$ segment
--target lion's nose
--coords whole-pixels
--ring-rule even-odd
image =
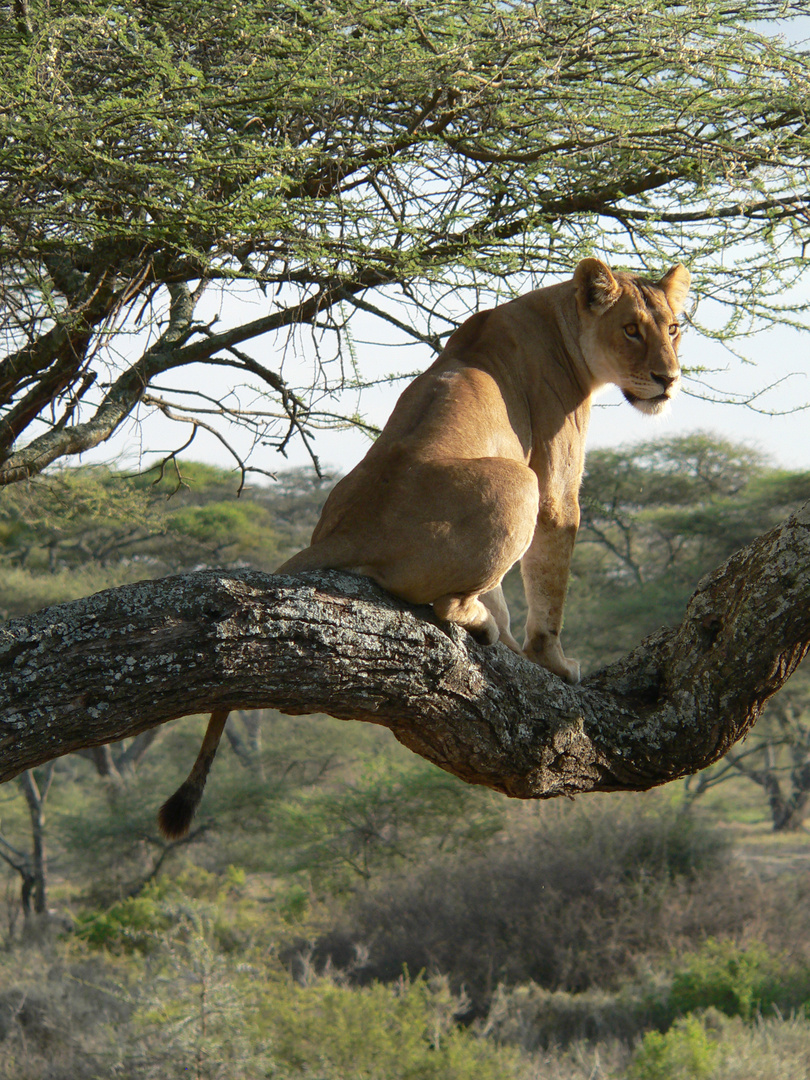
[[[664,390],[668,390],[678,379],[677,375],[672,376],[665,374],[654,373],[651,373],[651,378],[660,385],[661,385]]]

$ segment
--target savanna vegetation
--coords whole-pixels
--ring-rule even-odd
[[[232,639],[256,614],[243,606],[220,620],[222,590],[268,586],[240,569],[269,570],[306,538],[324,482],[300,473],[259,489],[245,481],[277,466],[267,455],[301,439],[318,471],[316,433],[325,426],[363,425],[357,391],[392,375],[394,364],[360,365],[357,333],[419,344],[399,365],[421,368],[464,316],[514,291],[567,276],[584,255],[655,272],[681,259],[692,269],[695,337],[729,343],[772,324],[807,325],[800,289],[807,267],[809,59],[794,30],[807,5],[778,0],[486,3],[357,0],[191,1],[16,0],[0,6],[3,105],[0,127],[0,609],[15,625],[4,624],[0,833],[3,890],[0,965],[0,1078],[11,1080],[218,1078],[624,1078],[804,1076],[810,1053],[806,891],[790,841],[803,820],[808,788],[806,681],[799,669],[742,748],[696,780],[651,793],[523,805],[458,780],[405,750],[377,726],[235,708],[249,697],[210,640]],[[597,759],[603,786],[643,787],[692,770],[724,749],[684,711],[699,757],[659,721],[650,754],[643,724],[667,671],[662,712],[702,679],[734,716],[722,738],[739,739],[807,649],[806,519],[797,516],[714,575],[680,630],[647,640],[650,656],[596,674],[658,624],[675,622],[697,578],[807,498],[807,482],[709,438],[592,456],[566,634],[595,681],[569,697],[508,657],[495,694],[517,688],[560,736],[573,773]],[[183,624],[202,667],[235,709],[204,806],[187,841],[168,845],[155,830],[155,810],[195,755],[204,719],[158,726],[190,711],[191,692],[158,714],[157,700],[192,671],[178,663],[148,687],[139,649],[159,608],[162,630]],[[377,592],[343,601],[328,646],[291,671],[282,690],[299,706],[306,672],[318,668],[323,710],[369,718],[358,654],[376,641],[367,621],[387,603]],[[174,425],[158,482],[98,468],[52,470],[137,424],[150,454],[149,419],[158,415]],[[397,610],[416,643],[408,661],[428,689],[440,644],[464,679],[498,662]],[[235,461],[237,478],[176,460],[206,430]],[[78,688],[79,674],[108,663],[123,689],[96,729],[98,697]],[[192,614],[162,582],[175,571],[196,571]],[[103,588],[111,626],[86,606],[53,607]],[[75,612],[101,636],[82,652],[66,630]],[[312,586],[300,585],[298,629],[318,622]],[[623,730],[608,710],[634,690],[639,707]],[[129,619],[130,585],[145,578],[148,603]],[[60,663],[53,704],[35,678]],[[381,678],[392,684],[405,667],[398,652]],[[243,674],[252,688],[266,663],[260,654]],[[388,686],[368,687],[376,710]],[[642,731],[629,756],[623,739]]]
[[[760,785],[725,761],[705,775],[643,795],[603,795],[539,805],[523,804],[462,783],[405,750],[383,729],[329,719],[244,712],[233,715],[198,819],[188,841],[169,845],[157,832],[154,811],[195,755],[204,720],[198,717],[123,743],[65,757],[2,788],[0,848],[4,869],[0,970],[0,1076],[12,1078],[155,1077],[370,1077],[739,1078],[800,1075],[810,1061],[810,943],[804,846],[777,827]],[[744,447],[701,435],[591,454],[583,494],[584,517],[568,608],[567,635],[591,669],[604,664],[662,621],[677,620],[697,576],[807,498],[810,476],[776,469]],[[8,616],[106,584],[213,564],[270,566],[304,541],[326,486],[308,471],[283,475],[279,485],[246,488],[239,500],[226,497],[234,474],[187,464],[174,473],[126,477],[98,467],[67,470],[9,490],[3,513],[2,602]],[[742,750],[790,793],[806,715],[806,679],[801,669],[774,700]],[[795,734],[786,739],[782,715],[796,716]]]
[[[657,272],[679,259],[691,265],[695,304],[686,319],[701,335],[737,348],[746,334],[777,324],[806,325],[800,286],[807,267],[808,60],[801,42],[804,3],[561,3],[371,3],[367,0],[162,4],[21,0],[0,10],[0,47],[16,60],[4,68],[0,168],[0,412],[0,486],[12,486],[138,425],[144,451],[155,452],[150,416],[176,424],[163,463],[205,431],[232,455],[244,479],[298,438],[316,459],[312,436],[324,425],[366,424],[357,407],[358,390],[393,374],[375,348],[364,371],[353,343],[361,315],[367,336],[419,343],[419,368],[466,314],[518,289],[566,276],[583,255]],[[402,621],[373,590],[341,597],[294,588],[269,612],[260,579],[235,572],[118,590],[107,597],[6,628],[3,779],[71,750],[113,742],[212,704],[375,716],[415,749],[470,781],[537,798],[559,791],[647,787],[702,768],[743,737],[808,648],[806,528],[801,511],[708,579],[679,627],[621,661],[581,693],[548,694],[537,672],[471,664],[463,646],[417,625],[395,638],[382,624]],[[488,674],[471,708],[485,708],[493,739],[473,753],[467,723],[435,731],[419,700],[445,714],[453,709],[430,662]],[[173,628],[181,660],[168,659],[142,698],[157,643]],[[237,638],[255,620],[264,625],[244,649]],[[529,745],[519,737],[527,707],[534,724]],[[724,670],[729,649],[739,658],[733,681]],[[396,639],[397,657],[368,647]],[[389,666],[415,677],[393,686]],[[192,550],[201,537],[188,521]],[[332,661],[347,671],[335,682]]]

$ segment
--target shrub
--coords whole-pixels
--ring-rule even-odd
[[[619,1041],[627,1048],[648,1029],[657,1026],[661,1015],[661,998],[667,990],[649,982],[628,983],[615,993],[596,988],[573,994],[563,991],[548,991],[531,982],[512,988],[499,986],[494,995],[485,1019],[478,1022],[481,1032],[499,1042],[518,1046],[529,1052],[571,1046],[575,1044]]]
[[[784,1014],[806,1005],[810,998],[810,967],[805,963],[789,961],[785,956],[772,953],[762,943],[754,943],[744,949],[727,940],[710,940],[674,972],[669,998],[669,1005],[674,1014],[683,1014],[711,1007],[729,1016],[738,1016],[749,1022],[757,1015],[775,1012]]]
[[[287,988],[258,1010],[262,1025],[270,1029],[273,1055],[285,1076],[316,1076],[325,1080],[378,1080],[501,1080],[531,1076],[534,1072],[519,1052],[487,1040],[457,1026],[454,1018],[460,1003],[449,990],[445,980],[402,979],[390,987],[377,984],[364,988],[342,987],[322,978],[307,987]]]
[[[127,1031],[108,1055],[106,1073],[148,1080],[171,1080],[192,1074],[204,1080],[259,1076],[329,1080],[500,1080],[529,1080],[535,1074],[519,1049],[498,1045],[455,1023],[460,1002],[443,979],[402,978],[391,986],[351,987],[329,977],[311,976],[305,985],[296,984],[270,957],[256,953],[251,964],[220,950],[210,911],[198,902],[189,902],[186,911],[141,965],[142,974],[130,991],[138,1006]]]
[[[810,1025],[806,1018],[797,1016],[786,1020],[772,1018],[765,1020],[758,1019],[753,1024],[745,1024],[739,1019],[725,1021],[720,1044],[721,1060],[712,1080],[796,1080],[810,1075]]]
[[[389,878],[386,884],[358,897],[351,906],[345,927],[339,925],[315,944],[313,962],[352,968],[358,981],[397,979],[405,964],[411,972],[447,973],[455,989],[464,988],[471,998],[473,1014],[482,1015],[496,986],[533,982],[546,989],[576,993],[595,986],[611,989],[633,974],[644,955],[665,956],[670,949],[720,931],[736,920],[729,910],[726,842],[698,821],[678,834],[684,821],[674,808],[636,796],[632,799],[591,799],[586,806],[569,808],[543,807],[533,827],[521,829],[506,843],[491,845],[485,855],[469,858],[439,857],[410,875]],[[355,960],[362,952],[369,958],[361,969]],[[732,904],[747,895],[742,885]]]
[[[222,901],[237,900],[245,884],[245,873],[240,867],[229,866],[224,874],[214,874],[200,867],[189,865],[173,879],[166,877],[151,882],[136,896],[127,898],[102,911],[85,911],[77,917],[75,931],[78,938],[94,948],[102,948],[114,954],[147,954],[159,949],[168,931],[178,923],[202,912],[209,914],[220,948],[231,949],[240,947],[244,935],[239,924],[239,903],[231,903],[231,919],[222,918]]]
[[[123,900],[103,912],[84,912],[77,917],[76,935],[92,947],[106,949],[114,953],[147,953],[155,948],[158,935],[166,930],[170,924],[171,919],[158,887],[150,886],[145,889],[141,895]]]
[[[664,1034],[655,1031],[647,1032],[634,1055],[627,1073],[627,1080],[704,1080],[715,1076],[720,1056],[716,1033],[707,1030],[705,1019],[692,1016],[680,1019]]]
[[[739,1018],[726,1018],[710,1009],[705,1014],[681,1019],[664,1036],[653,1031],[647,1034],[636,1049],[625,1076],[626,1080],[713,1080],[793,1080],[810,1075],[810,1024],[805,1017],[759,1019],[746,1024]]]
[[[63,939],[0,950],[0,1080],[89,1080],[108,1075],[99,1059],[107,1031],[120,1032],[125,1029],[133,1010],[120,991],[121,973],[108,965],[106,956],[99,965],[97,954],[88,962],[81,947]]]

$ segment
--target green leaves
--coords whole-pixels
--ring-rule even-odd
[[[592,664],[607,663],[664,623],[676,622],[697,581],[717,564],[782,519],[810,496],[810,474],[773,469],[750,447],[730,443],[704,432],[687,436],[613,449],[594,450],[588,455],[581,495],[582,519],[574,557],[572,583],[566,609],[566,639],[575,655],[587,656]]]
[[[534,279],[568,277],[579,257],[590,253],[656,270],[679,259],[692,265],[696,296],[717,300],[701,318],[707,333],[725,338],[755,325],[801,320],[802,302],[783,297],[806,269],[804,237],[810,174],[807,116],[810,63],[805,53],[756,27],[804,13],[804,4],[632,2],[451,3],[288,0],[168,4],[68,0],[31,7],[30,32],[14,40],[21,60],[6,69],[0,135],[0,252],[7,275],[0,318],[8,358],[1,363],[0,483],[14,482],[110,437],[158,374],[200,360],[228,366],[279,406],[232,420],[252,435],[250,446],[286,446],[288,439],[343,420],[338,408],[317,416],[318,404],[351,381],[340,362],[294,373],[289,389],[276,372],[233,350],[234,345],[299,324],[313,324],[333,355],[345,355],[344,316],[336,306],[376,289],[416,340],[437,340],[478,297],[460,288],[511,291]],[[238,312],[236,337],[225,340],[193,313],[206,284],[236,279],[254,281],[264,317]],[[191,297],[183,334],[166,339],[166,309],[181,286]],[[230,413],[219,397],[217,408],[196,400],[194,412],[227,440]],[[142,326],[149,341],[131,341]]]
[[[101,467],[66,469],[29,484],[9,488],[0,502],[0,609],[8,616],[23,614],[51,603],[72,599],[110,585],[192,569],[201,565],[229,565],[249,563],[270,570],[282,561],[283,551],[306,543],[314,511],[300,509],[322,497],[298,479],[304,490],[295,492],[292,477],[274,503],[275,490],[250,489],[237,501],[238,479],[231,473],[202,465],[189,464],[175,477],[158,479],[155,472],[133,477]]]

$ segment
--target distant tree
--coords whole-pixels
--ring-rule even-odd
[[[795,832],[801,829],[810,810],[810,674],[806,660],[793,679],[766,705],[763,715],[744,745],[729,752],[723,761],[687,780],[688,798],[695,799],[733,777],[743,777],[758,786],[767,800],[774,832]]]
[[[745,446],[699,431],[689,435],[589,452],[581,495],[581,521],[575,552],[565,630],[591,668],[613,661],[661,625],[677,623],[698,579],[802,505],[810,496],[810,473],[773,468],[764,456]]]
[[[31,929],[37,916],[41,919],[48,915],[47,892],[48,884],[45,821],[45,806],[54,774],[54,763],[50,762],[42,769],[39,782],[33,770],[24,771],[17,780],[26,802],[30,826],[30,846],[28,851],[17,848],[0,832],[0,858],[20,875],[20,901],[25,920],[25,929]]]
[[[251,566],[269,570],[307,541],[323,498],[323,482],[305,469],[268,488],[250,487],[235,499],[235,472],[187,462],[177,474],[162,474],[156,469],[137,477],[99,466],[62,468],[6,490],[0,503],[0,608],[7,617],[25,614],[43,606],[125,581],[158,576],[206,566]]]
[[[208,428],[222,440],[241,468],[267,468],[265,451],[301,437],[314,456],[313,436],[323,425],[363,422],[334,401],[335,390],[382,377],[356,369],[351,335],[357,313],[376,316],[410,339],[436,349],[477,295],[525,285],[526,276],[567,277],[579,256],[599,254],[657,269],[678,259],[691,265],[696,296],[709,300],[703,331],[721,337],[801,317],[789,291],[806,267],[810,140],[807,118],[808,53],[771,33],[775,19],[787,33],[807,4],[767,0],[673,4],[660,0],[617,4],[544,0],[540,3],[322,0],[144,2],[87,0],[6,4],[0,28],[9,63],[4,67],[0,170],[0,410],[0,485],[16,482],[109,439],[127,420],[157,411],[178,423],[177,449]],[[304,328],[315,353],[294,372],[283,360],[294,328]],[[217,289],[246,302],[217,316],[201,299]],[[231,435],[245,429],[263,457],[250,463]],[[217,367],[229,376],[227,393],[214,388]]]

